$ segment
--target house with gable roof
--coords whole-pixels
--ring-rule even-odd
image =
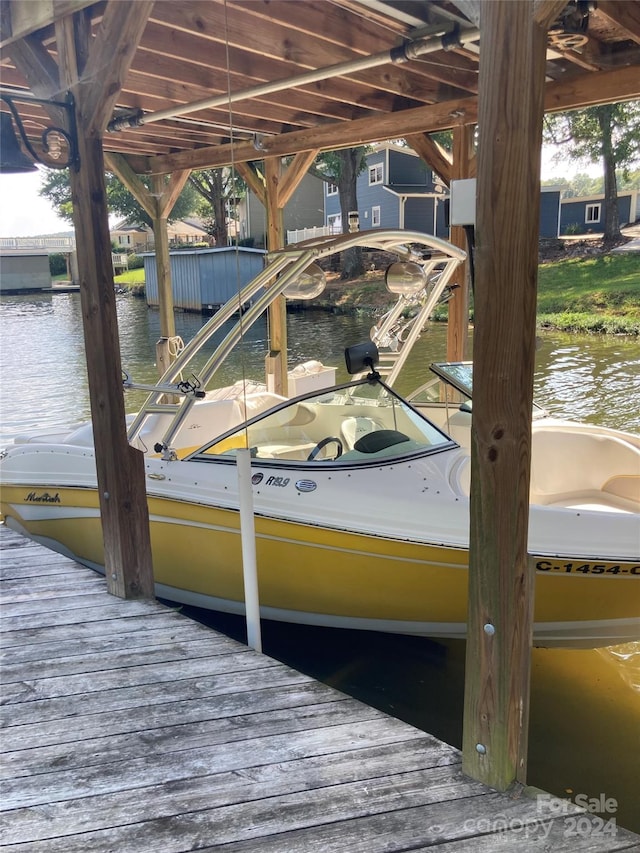
[[[410,148],[390,142],[378,143],[366,157],[366,169],[357,177],[357,190],[359,225],[361,230],[376,228],[401,228],[434,234],[445,239],[448,235],[444,202],[448,195],[448,189],[418,154]],[[340,232],[342,224],[338,188],[334,185],[325,183],[325,224]]]

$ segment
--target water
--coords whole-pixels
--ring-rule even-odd
[[[568,798],[580,793],[617,799],[619,811],[614,815],[620,824],[640,832],[640,818],[636,801],[637,771],[640,748],[640,642],[598,651],[533,650],[528,783]],[[464,642],[437,643],[424,639],[264,623],[264,651],[458,747],[461,743],[464,678]],[[4,296],[0,301],[0,445],[27,428],[60,426],[90,417],[79,294]],[[534,382],[536,400],[556,414],[640,433],[640,354],[637,339],[544,333],[540,337]],[[343,366],[343,347],[366,339],[373,317],[309,311],[290,315],[287,328],[293,364],[313,357],[338,368],[338,376],[347,378]],[[155,342],[160,337],[158,314],[147,309],[144,301],[122,296],[117,301],[123,368],[139,381],[155,381]],[[268,336],[263,322],[248,332],[240,355],[221,373],[221,381],[234,381],[244,372],[247,377],[261,378]],[[443,359],[446,348],[446,328],[436,325],[417,343],[402,391],[408,391],[423,382],[429,362]],[[239,638],[244,638],[244,625],[238,618],[191,612],[194,616]],[[176,314],[177,333],[188,341],[203,324],[200,315]],[[135,411],[141,403],[140,393],[127,393],[126,411]]]
[[[82,317],[78,293],[10,296],[0,298],[0,444],[26,428],[60,426],[91,417],[85,365]],[[640,426],[640,350],[636,338],[594,336],[578,336],[546,332],[540,336],[534,385],[536,400],[557,414],[638,432]],[[332,315],[325,312],[309,311],[289,315],[288,333],[292,365],[313,357],[338,368],[338,378],[345,378],[343,347],[367,339],[373,318],[366,314]],[[135,380],[151,382],[156,380],[155,343],[160,336],[158,313],[148,310],[143,300],[120,296],[117,301],[122,366]],[[249,378],[263,378],[264,355],[268,348],[265,322],[255,324],[248,332],[240,352],[220,371],[221,382],[236,380],[243,370]],[[446,351],[446,328],[436,323],[418,342],[398,390],[406,393],[424,381],[430,361],[442,360]],[[200,314],[176,313],[176,333],[188,342],[204,322]],[[127,411],[137,411],[145,395],[140,392],[127,392],[125,399]],[[46,400],[46,405],[37,405],[38,394]]]

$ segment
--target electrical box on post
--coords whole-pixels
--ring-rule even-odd
[[[451,181],[450,189],[450,206],[449,213],[451,226],[466,226],[470,225],[475,226],[476,220],[476,178]]]

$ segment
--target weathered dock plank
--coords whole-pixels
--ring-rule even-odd
[[[107,594],[104,580],[61,556],[50,554],[0,525],[3,612],[0,633],[2,664],[2,762],[0,766],[0,850],[10,853],[155,853],[184,853],[191,850],[266,853],[366,853],[437,849],[438,853],[575,851],[581,853],[640,849],[640,838],[618,827],[614,836],[603,836],[591,817],[583,816],[592,831],[575,838],[565,816],[544,814],[535,799],[518,793],[502,795],[463,775],[459,751],[435,738],[189,620],[176,611],[154,602],[119,601]]]

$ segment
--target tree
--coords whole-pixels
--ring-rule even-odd
[[[214,237],[217,246],[226,246],[228,242],[227,218],[229,205],[246,194],[246,186],[244,182],[234,171],[226,168],[202,170],[191,173],[189,183],[207,204],[202,211],[205,219],[209,220],[207,224],[207,231]]]
[[[640,100],[613,104],[604,104],[582,110],[548,115],[545,119],[544,139],[551,144],[563,146],[562,151],[556,156],[575,161],[602,162],[604,171],[604,243],[614,243],[621,237],[618,214],[616,169],[620,167],[625,178],[629,168],[640,158]]]
[[[343,233],[349,233],[349,211],[358,211],[357,192],[357,177],[366,167],[366,156],[368,149],[363,146],[320,153],[310,170],[314,174],[326,182],[335,184],[338,188],[340,203]],[[356,278],[364,274],[364,267],[361,247],[355,247],[343,253],[341,279],[346,280]]]
[[[152,220],[132,195],[115,175],[106,172],[105,181],[108,207],[109,211],[123,217],[129,223],[143,223],[151,227]],[[50,200],[59,216],[69,222],[73,222],[73,211],[69,176],[67,170],[44,170],[39,195]],[[186,185],[176,202],[169,216],[169,221],[180,220],[190,215],[194,210],[197,203],[195,191],[192,186]],[[143,183],[150,188],[150,179],[140,175]]]

